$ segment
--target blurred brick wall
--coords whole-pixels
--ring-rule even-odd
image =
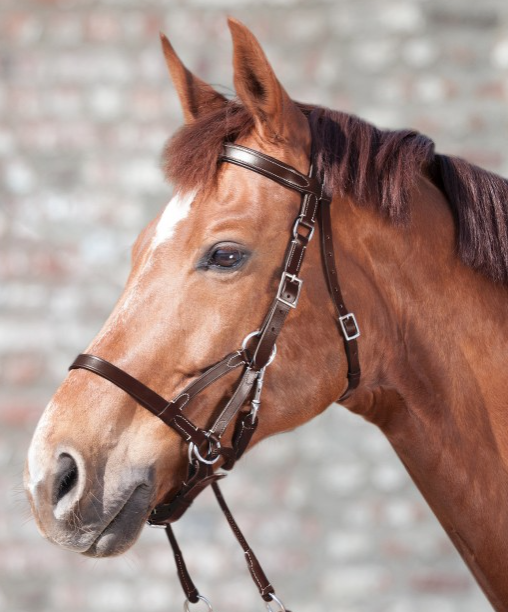
[[[230,41],[224,15],[231,12],[255,31],[286,88],[296,98],[351,111],[386,127],[413,127],[432,135],[441,151],[458,154],[508,176],[508,4],[503,0],[485,0],[481,3],[435,0],[187,0],[1,0],[0,13],[0,610],[11,612],[180,611],[181,596],[166,543],[160,533],[146,531],[132,552],[120,559],[93,562],[50,546],[38,537],[20,489],[24,458],[35,422],[71,360],[95,334],[117,298],[127,272],[130,245],[141,228],[169,198],[171,188],[163,182],[157,163],[163,142],[180,123],[180,111],[161,58],[157,32],[164,29],[187,64],[204,79],[231,89]],[[240,518],[282,597],[295,612],[484,612],[489,607],[379,432],[337,406],[302,430],[267,442],[245,459],[225,487]],[[178,527],[197,581],[223,611],[261,609],[238,551],[207,495]]]

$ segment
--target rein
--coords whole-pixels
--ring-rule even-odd
[[[187,477],[176,494],[166,503],[162,503],[153,509],[148,520],[149,525],[165,529],[174,554],[179,578],[187,599],[183,609],[188,612],[190,603],[204,602],[211,612],[212,605],[197,589],[191,579],[170,524],[179,519],[201,491],[211,484],[217,500],[244,552],[250,573],[268,609],[272,610],[270,603],[276,604],[281,612],[286,610],[267,578],[226,504],[217,483],[227,475],[214,469],[215,464],[221,460],[220,467],[229,471],[245,451],[258,425],[258,414],[266,369],[276,356],[276,342],[289,312],[297,307],[303,282],[299,275],[308,245],[314,235],[316,220],[319,219],[323,262],[329,291],[336,313],[339,330],[343,338],[348,365],[348,387],[338,401],[345,399],[358,387],[361,375],[357,342],[360,332],[354,314],[346,309],[340,288],[335,262],[330,212],[331,201],[323,193],[323,185],[313,173],[312,164],[308,177],[289,165],[262,153],[236,144],[225,143],[219,160],[237,165],[260,174],[303,195],[299,214],[295,220],[285,259],[277,293],[260,328],[246,336],[241,348],[207,369],[175,398],[168,401],[145,385],[111,363],[94,355],[80,354],[68,369],[85,369],[105,378],[129,394],[134,400],[169,426],[188,444],[189,464]],[[185,417],[184,408],[202,391],[228,373],[239,368],[243,370],[233,394],[209,429],[204,431]],[[221,446],[221,438],[236,417],[231,447]],[[241,410],[250,398],[250,410]],[[256,337],[257,343],[252,350],[249,345]]]

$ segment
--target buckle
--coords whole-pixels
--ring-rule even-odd
[[[302,216],[296,218],[293,228],[293,236],[295,239],[299,236],[303,238],[306,238],[309,243],[314,235],[315,226],[305,221]],[[309,232],[306,236],[298,231],[299,227],[303,227]]]
[[[294,309],[297,305],[300,296],[303,280],[298,277],[287,272],[283,272],[279,286],[277,294],[276,299],[286,305]],[[297,284],[297,293],[294,302],[289,302],[286,298],[282,297],[288,281]]]
[[[349,313],[345,315],[338,318],[344,337],[348,342],[357,338],[360,336],[360,330],[355,317],[354,313]],[[352,322],[354,328],[352,332],[347,330],[346,326],[348,322]]]

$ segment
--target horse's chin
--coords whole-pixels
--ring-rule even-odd
[[[99,534],[87,550],[80,552],[84,555],[95,558],[117,556],[124,553],[135,543],[139,536],[150,512],[152,501],[152,497],[146,487],[139,485],[114,517]]]
[[[97,538],[88,550],[81,552],[82,555],[94,558],[101,558],[119,556],[128,550],[137,540],[141,532],[144,523],[136,526],[131,526],[129,533],[120,533],[107,530]]]

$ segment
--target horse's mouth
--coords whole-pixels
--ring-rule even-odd
[[[96,538],[88,549],[82,552],[83,555],[93,557],[103,557],[119,555],[123,553],[134,544],[140,533],[150,512],[152,501],[151,489],[145,485],[139,485]]]

